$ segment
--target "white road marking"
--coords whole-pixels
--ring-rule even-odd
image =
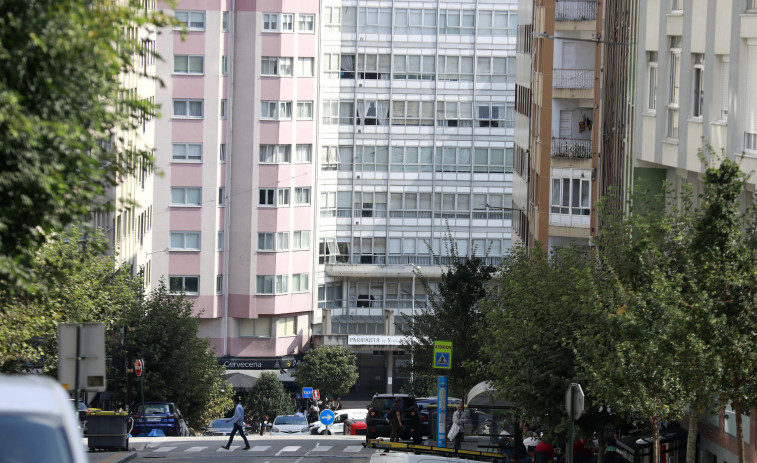
[[[346,453],[356,453],[360,452],[363,448],[362,444],[358,446],[349,446],[345,447],[343,451]]]
[[[185,452],[199,452],[207,448],[208,447],[191,447],[187,449],[186,448]]]
[[[277,456],[284,452],[292,452],[296,451],[301,447],[299,446],[284,446],[280,451],[276,453],[276,457]]]
[[[329,450],[333,448],[333,446],[329,445],[319,445],[310,450],[313,452],[324,452]]]
[[[252,452],[257,452],[264,451],[270,448],[270,446],[256,446],[258,445],[254,446],[249,450]]]
[[[237,445],[235,446],[230,446],[228,450],[227,450],[224,448],[220,448],[216,451],[224,452],[231,451],[233,451],[241,447]]]
[[[175,445],[174,447],[161,447],[154,450],[154,453],[163,452],[168,452],[172,450],[176,449]]]

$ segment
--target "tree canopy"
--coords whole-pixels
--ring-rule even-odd
[[[286,392],[284,388],[276,374],[272,372],[263,372],[260,377],[252,387],[250,392],[247,397],[245,408],[246,413],[259,419],[267,415],[271,422],[277,415],[286,415],[294,413],[292,399]]]
[[[348,346],[322,346],[311,350],[306,354],[293,372],[297,384],[304,387],[312,387],[320,390],[323,397],[330,395],[338,395],[346,393],[355,385],[358,377],[358,372],[356,364],[356,356]]]

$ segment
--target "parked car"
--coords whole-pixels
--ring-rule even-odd
[[[366,435],[366,422],[363,420],[356,420],[354,421],[349,419],[345,421],[343,430],[345,435]]]
[[[203,434],[205,436],[227,436],[231,434],[234,425],[233,421],[226,421],[230,418],[219,418],[211,421],[206,427],[202,428]],[[253,427],[249,424],[245,422],[245,433],[247,434],[254,431]]]
[[[41,375],[0,375],[0,433],[3,437],[1,461],[31,462],[89,463],[80,430],[76,412],[70,401],[69,395],[54,379]]]
[[[276,434],[276,433],[287,434],[309,434],[309,426],[307,420],[304,416],[290,415],[280,415],[275,418],[271,429],[271,433]]]
[[[403,394],[376,394],[368,407],[368,413],[366,417],[366,439],[374,439],[378,437],[391,437],[391,424],[387,421],[387,417],[390,407],[394,404],[396,397],[402,400],[401,414],[402,424],[402,429],[400,438],[404,440],[412,440],[417,443],[421,442],[422,438],[418,408],[415,397],[411,395]]]
[[[435,435],[435,432],[432,433],[431,427],[431,413],[436,413],[438,406],[438,398],[434,396],[432,397],[426,397],[416,398],[419,410],[419,414],[421,425],[421,432],[422,436],[430,436]],[[460,398],[448,397],[448,413],[454,412],[456,404],[463,402]]]
[[[143,404],[139,404],[136,412],[132,416],[134,423],[132,431],[132,435],[148,434],[154,430],[160,430],[167,436],[185,436],[189,435],[188,428],[179,409],[173,403],[163,402],[148,402]]]
[[[334,412],[335,418],[333,424],[329,427],[323,424],[319,420],[310,424],[310,434],[317,434],[326,435],[331,434],[344,434],[344,428],[345,422],[349,419],[354,420],[365,420],[368,411],[364,409],[345,409]]]

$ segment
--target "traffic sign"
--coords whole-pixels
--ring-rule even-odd
[[[73,391],[77,394],[81,390],[96,392],[106,391],[105,331],[103,323],[93,323],[71,324],[58,324],[58,380],[66,390]]]
[[[314,400],[320,400],[320,393],[319,389],[313,389],[312,394]]]
[[[452,342],[446,341],[434,341],[434,362],[433,367],[443,369],[451,369]]]
[[[136,376],[141,377],[143,373],[144,365],[143,360],[141,359],[137,359],[134,364],[134,368]]]
[[[565,390],[565,400],[566,410],[569,416],[573,420],[577,420],[581,415],[584,409],[584,394],[580,385],[581,384],[573,383]]]
[[[333,423],[335,419],[335,415],[333,411],[329,409],[325,409],[320,413],[319,418],[321,423],[327,426],[329,426]]]
[[[303,387],[302,390],[302,398],[308,399],[312,399],[313,397],[313,388],[311,387]]]

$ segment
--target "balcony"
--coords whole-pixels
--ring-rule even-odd
[[[557,0],[555,8],[555,21],[571,21],[596,20],[597,16],[597,4],[596,0]]]
[[[553,71],[553,88],[558,89],[575,89],[580,90],[593,89],[594,85],[594,69],[565,69],[555,68]]]
[[[592,143],[591,139],[561,138],[552,138],[551,143],[551,157],[556,158],[554,157],[577,159],[590,159],[592,156]]]

